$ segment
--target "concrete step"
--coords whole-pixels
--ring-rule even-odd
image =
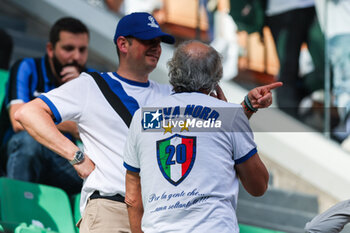
[[[249,201],[255,203],[260,203],[266,205],[273,206],[277,206],[281,208],[285,208],[293,210],[306,212],[316,214],[318,213],[318,203],[317,196],[303,193],[288,191],[280,189],[270,186],[267,191],[263,196],[259,197],[254,197],[247,193],[243,187],[244,186],[240,186],[239,196],[238,199],[243,200]]]
[[[303,229],[306,223],[312,219],[316,215],[314,214],[298,210],[295,210],[277,206],[278,205],[268,205],[264,203],[259,203],[241,199],[238,202],[237,212],[238,222],[245,224],[261,227],[269,229],[283,231],[293,233],[298,233],[303,232]]]

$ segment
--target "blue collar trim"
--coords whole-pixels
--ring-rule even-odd
[[[127,79],[122,77],[118,74],[116,73],[118,72],[113,72],[113,73],[116,77],[122,81],[127,83],[131,85],[142,87],[148,87],[150,86],[150,82],[148,81],[145,83],[135,81]]]

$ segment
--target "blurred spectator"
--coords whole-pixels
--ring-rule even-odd
[[[198,0],[200,1],[200,5],[198,11],[199,11],[201,6],[203,6],[205,10],[207,15],[208,25],[209,26],[208,31],[208,37],[209,42],[213,41],[214,37],[214,14],[217,8],[217,5],[223,1],[217,0]],[[202,20],[201,18],[200,20]]]
[[[210,45],[216,49],[222,56],[223,70],[223,80],[229,80],[235,77],[238,73],[238,60],[239,48],[237,34],[237,27],[233,19],[229,14],[230,10],[230,2],[227,0],[210,0],[208,4],[209,11],[213,11],[214,19],[214,23],[213,30],[214,28],[213,40]],[[218,5],[212,5],[214,1]],[[210,16],[209,19],[210,22]]]
[[[133,12],[145,12],[152,13],[157,10],[162,8],[162,0],[104,0],[104,2],[108,9],[118,14],[125,15],[129,14]]]
[[[296,0],[292,1],[286,0],[268,0],[266,8],[266,24],[270,27],[275,43],[280,63],[279,80],[283,82],[284,86],[277,90],[277,98],[278,104],[284,111],[293,116],[297,117],[299,102],[307,95],[316,90],[323,88],[324,84],[324,39],[318,23],[314,6],[314,0]],[[304,42],[306,42],[314,64],[314,71],[302,79],[299,76],[299,59],[301,47]]]
[[[159,24],[162,24],[165,20],[166,18],[165,13],[163,9],[163,0],[104,0],[105,7],[109,10],[118,15],[121,17],[128,14],[135,12],[147,12],[153,15],[156,19]]]
[[[350,132],[350,121],[349,117],[350,107],[350,48],[348,44],[350,39],[350,1],[346,0],[315,0],[317,12],[321,25],[321,27],[325,33],[328,45],[328,55],[332,70],[334,103],[338,108],[341,121],[341,125],[346,127],[341,130],[336,129],[335,135],[341,142]],[[345,130],[346,128],[346,132],[340,132]]]
[[[1,29],[0,30],[0,42],[1,40],[0,47],[0,100],[1,102],[4,96],[5,84],[7,80],[7,71],[9,67],[10,59],[12,53],[13,47],[13,42],[11,37],[7,34],[5,30]],[[5,154],[0,151],[0,162],[1,160],[0,167],[0,176],[4,176],[5,174],[5,170],[6,164],[1,161],[6,161],[6,157]],[[2,104],[0,102],[0,108]]]
[[[9,35],[2,29],[0,29],[0,42],[1,40],[0,47],[0,69],[7,70],[9,69],[9,65],[13,47],[13,41],[10,35]]]
[[[33,139],[14,118],[15,111],[28,102],[34,99],[42,93],[53,89],[77,77],[82,71],[86,71],[85,65],[87,61],[88,53],[89,34],[86,26],[76,19],[67,17],[59,20],[51,28],[49,41],[46,47],[46,55],[40,58],[27,58],[17,61],[11,68],[4,102],[2,106],[0,118],[0,134],[1,150],[6,153],[8,158],[7,167],[7,176],[11,178],[26,181],[42,183],[59,187],[70,193],[79,193],[82,185],[82,180],[77,174],[75,170],[67,160],[46,148]],[[74,122],[64,122],[56,127],[69,135],[70,139],[79,138],[77,127]],[[5,162],[1,160],[1,165]]]
[[[121,6],[123,2],[123,0],[104,0],[105,3],[108,9],[115,13],[120,14],[121,12]]]

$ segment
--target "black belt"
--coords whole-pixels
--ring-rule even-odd
[[[118,194],[111,196],[101,196],[99,193],[99,191],[95,191],[90,197],[90,199],[106,199],[119,202],[125,203],[125,199],[122,195]]]

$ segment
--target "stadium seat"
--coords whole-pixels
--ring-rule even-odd
[[[8,71],[0,69],[0,108],[1,110],[3,100],[5,95],[5,89],[8,78]]]
[[[0,224],[6,229],[6,224],[15,224],[19,227],[22,222],[28,225],[28,226],[33,225],[49,232],[51,231],[63,233],[75,233],[72,212],[67,194],[61,189],[44,185],[14,180],[6,178],[0,178]],[[24,230],[39,230],[37,229],[25,229],[23,226],[21,233],[28,232]]]
[[[241,224],[239,224],[240,232],[241,233],[283,233],[280,231],[278,231],[266,229],[258,227],[252,226]]]
[[[73,219],[75,224],[79,221],[81,217],[80,210],[80,201],[81,193],[74,195],[70,198],[72,210],[73,210]],[[75,226],[76,233],[79,233],[79,229]]]
[[[57,233],[57,232],[49,230],[46,230],[42,228],[35,226],[32,225],[28,226],[26,225],[28,224],[23,223],[16,227],[16,228],[14,232],[15,233]]]

